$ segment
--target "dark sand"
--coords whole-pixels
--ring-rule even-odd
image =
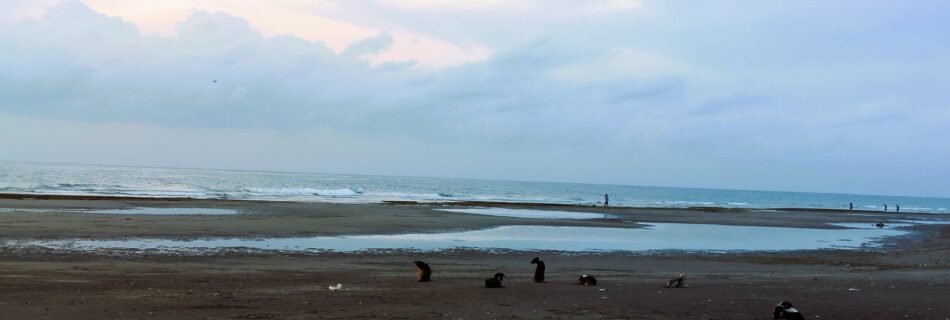
[[[424,319],[578,319],[769,319],[774,304],[789,299],[810,319],[950,319],[950,225],[915,226],[915,235],[890,239],[881,250],[863,251],[834,250],[711,254],[666,252],[656,253],[565,254],[553,252],[442,252],[328,253],[305,255],[224,252],[206,256],[180,256],[136,253],[54,251],[38,248],[0,246],[0,319],[334,319],[369,318]],[[0,208],[49,209],[38,212],[0,212],[0,237],[6,242],[24,239],[157,237],[188,238],[215,236],[283,236],[425,232],[471,229],[510,224],[635,227],[622,221],[696,223],[830,228],[825,222],[871,223],[916,217],[946,219],[940,215],[885,214],[867,211],[855,216],[842,211],[769,211],[700,209],[653,209],[518,205],[513,207],[612,213],[619,218],[593,221],[517,219],[433,211],[430,205],[364,205],[206,200],[88,199],[73,197],[48,197],[41,199],[0,198]],[[140,207],[230,207],[245,213],[237,216],[172,216],[82,214],[77,209]],[[528,262],[538,254],[547,262],[547,283],[532,284],[533,265]],[[431,283],[416,283],[413,260],[426,260],[434,270]],[[498,271],[507,274],[504,289],[483,289],[483,280]],[[681,272],[689,272],[688,289],[664,289],[664,283]],[[585,287],[572,285],[580,274],[596,275],[601,286]],[[327,285],[344,284],[345,291],[328,291]]]

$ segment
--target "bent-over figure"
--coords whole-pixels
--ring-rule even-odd
[[[429,282],[431,277],[432,271],[429,265],[422,261],[413,261],[417,267],[417,282]]]
[[[485,280],[485,287],[488,288],[503,288],[502,283],[502,279],[506,276],[502,273],[496,273],[493,277]]]
[[[544,262],[538,257],[534,257],[530,262],[537,265],[535,271],[533,279],[535,283],[543,283],[545,278],[545,271],[546,267]]]

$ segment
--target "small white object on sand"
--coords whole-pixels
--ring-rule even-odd
[[[332,291],[343,290],[343,285],[338,283],[336,286],[328,286],[328,289]]]

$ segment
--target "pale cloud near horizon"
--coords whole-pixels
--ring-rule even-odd
[[[414,175],[658,185],[949,196],[950,183],[933,178],[950,174],[942,159],[950,158],[950,109],[945,104],[950,75],[936,71],[950,68],[950,47],[942,33],[950,23],[941,18],[948,6],[935,1],[906,4],[810,3],[721,5],[673,1],[561,1],[476,2],[424,1],[274,1],[155,1],[132,6],[125,1],[39,2],[15,0],[0,21],[0,133],[0,160],[46,161]]]

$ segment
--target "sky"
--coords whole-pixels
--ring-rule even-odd
[[[18,161],[450,177],[491,179],[950,197],[950,18],[950,1],[723,1],[583,0],[457,1],[443,0],[141,0],[0,0],[0,161]]]

